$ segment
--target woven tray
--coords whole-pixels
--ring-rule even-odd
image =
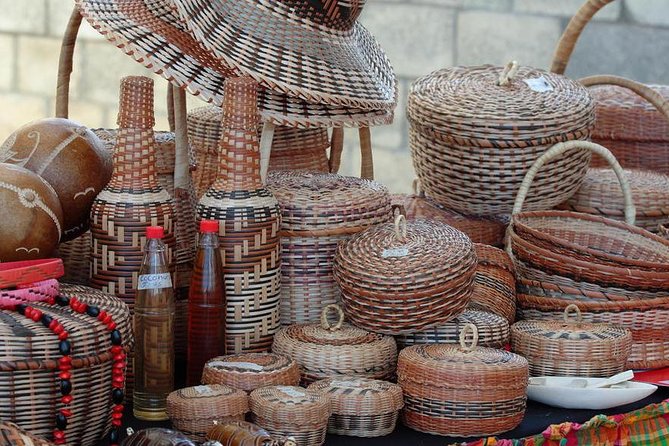
[[[271,353],[245,353],[214,358],[206,363],[203,371],[202,382],[206,384],[222,384],[249,392],[263,386],[274,385],[285,385],[290,386],[299,384],[300,374],[297,363],[288,357],[283,355]]]

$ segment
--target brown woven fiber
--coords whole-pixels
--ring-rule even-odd
[[[433,434],[455,436],[482,436],[491,435],[513,429],[522,421],[526,405],[526,390],[528,382],[528,362],[521,356],[501,350],[477,347],[477,333],[475,325],[466,325],[460,335],[460,346],[438,344],[434,345],[419,345],[408,347],[400,352],[398,364],[398,381],[405,395],[405,405],[401,415],[403,423],[413,429]]]
[[[50,439],[56,426],[56,412],[62,407],[60,403],[58,360],[61,356],[57,336],[39,322],[35,322],[13,311],[4,311],[0,313],[0,395],[5,404],[0,404],[0,419],[16,423],[33,434]],[[72,346],[72,417],[68,417],[67,438],[69,443],[86,446],[97,445],[111,426],[111,411],[113,404],[110,398],[113,360],[110,350],[109,332],[104,324],[85,314],[78,314],[68,307],[32,302],[32,306],[59,321],[69,333]],[[59,294],[76,298],[89,305],[97,306],[111,315],[123,337],[126,349],[132,346],[131,318],[127,306],[113,296],[86,287],[62,285]]]
[[[225,84],[226,100],[223,116],[223,131],[220,143],[221,154],[217,179],[201,198],[197,208],[199,218],[220,221],[219,235],[226,288],[227,311],[226,326],[226,352],[233,353],[248,351],[266,351],[270,348],[273,336],[279,329],[279,303],[281,287],[281,265],[279,235],[281,214],[277,200],[267,188],[263,186],[260,176],[260,152],[257,131],[259,120],[257,109],[257,84],[252,78],[230,78]]]
[[[470,308],[482,309],[503,316],[510,324],[514,323],[516,308],[516,291],[515,268],[512,260],[505,251],[491,246],[477,243],[475,247],[478,262],[470,304]]]
[[[669,223],[665,223],[660,225],[659,226],[659,235],[664,238],[668,240],[669,240]]]
[[[53,443],[47,442],[46,440],[36,437],[30,433],[22,429],[14,423],[4,421],[0,421],[0,440],[2,440],[2,444],[14,446],[53,446]]]
[[[272,351],[290,357],[299,364],[302,378],[302,384],[307,385],[320,379],[345,375],[390,380],[394,375],[397,357],[397,347],[393,337],[369,332],[345,323],[343,311],[336,305],[328,305],[323,310],[320,323],[294,325],[282,329],[275,336]],[[329,311],[335,311],[338,319],[334,324],[327,319]]]
[[[321,392],[329,396],[332,408],[328,426],[328,433],[332,434],[362,437],[375,437],[387,435],[394,431],[399,411],[404,406],[401,386],[389,382],[351,376],[343,376],[338,378],[325,379],[309,385],[308,390]]]
[[[272,435],[290,436],[294,438],[298,446],[319,446],[324,443],[331,411],[330,398],[324,394],[298,387],[284,386],[268,386],[254,390],[250,396],[251,421],[264,428]]]
[[[504,68],[492,66],[458,67],[439,70],[416,80],[411,87],[407,108],[410,125],[410,143],[415,170],[427,195],[441,205],[469,215],[486,215],[509,214],[522,179],[533,162],[553,144],[564,141],[588,139],[594,123],[594,104],[587,90],[576,82],[564,77],[536,69],[518,66],[513,63]],[[562,203],[575,192],[583,178],[590,160],[590,153],[576,149],[565,152],[551,162],[538,178],[537,184],[528,200],[528,209],[546,209]]]
[[[91,269],[90,268],[90,253],[91,235],[90,231],[86,231],[75,239],[59,244],[56,256],[62,259],[65,272],[61,280],[68,283],[89,286]]]
[[[300,374],[297,363],[288,356],[270,353],[242,353],[244,354],[229,355],[211,359],[204,367],[202,380],[203,384],[221,384],[249,392],[267,385],[285,385],[290,386],[299,384]]]
[[[249,410],[247,393],[224,385],[215,384],[184,388],[170,393],[167,399],[167,411],[171,422],[173,426],[195,440],[204,441],[207,432],[216,424],[222,425],[235,420],[243,421],[245,415]]]
[[[333,261],[336,249],[340,242],[350,239],[352,235],[376,224],[391,220],[391,206],[387,188],[379,183],[369,180],[332,174],[318,173],[274,172],[269,175],[267,186],[278,199],[282,214],[281,231],[282,261],[281,320],[282,325],[317,321],[326,305],[341,302],[341,293],[333,276]]]
[[[393,223],[380,224],[366,230],[339,244],[334,261],[334,276],[342,291],[342,299],[347,317],[357,326],[375,332],[394,335],[421,331],[447,322],[463,312],[470,300],[476,268],[476,256],[473,245],[466,235],[443,223],[420,220],[407,222],[400,214]]]
[[[624,370],[632,348],[632,334],[628,329],[611,325],[584,323],[578,305],[572,304],[565,308],[563,321],[525,320],[518,322],[511,327],[511,335],[512,351],[528,359],[531,376],[564,376],[609,377]],[[568,315],[575,311],[575,318]]]
[[[264,429],[252,423],[244,421],[234,421],[223,425],[217,425],[210,430],[207,434],[207,440],[212,440],[221,444],[221,446],[296,446],[295,441],[284,437],[273,437]]]

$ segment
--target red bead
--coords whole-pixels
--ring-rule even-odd
[[[73,399],[72,395],[66,395],[61,398],[61,402],[66,405],[68,405],[72,403]]]
[[[127,364],[126,362],[118,361],[120,362],[115,362],[113,366],[114,369],[124,370],[126,368]]]
[[[124,352],[123,351],[123,347],[121,346],[113,346],[110,350],[112,354],[116,355],[116,354]]]
[[[111,315],[107,314],[103,320],[102,321],[103,324],[108,325],[113,322],[113,319]]]
[[[112,321],[111,323],[107,325],[109,331],[112,331],[116,329],[117,328],[117,324],[116,323]]]
[[[121,420],[123,416],[123,413],[115,412],[112,415],[112,419],[115,420]]]
[[[50,305],[54,305],[55,303],[55,297],[51,296],[45,301]]]
[[[124,353],[119,353],[114,356],[113,359],[116,362],[120,362],[125,360],[126,356]]]
[[[123,384],[124,380],[124,377],[122,376],[114,376],[112,380],[112,383],[118,383]]]
[[[26,307],[24,311],[24,315],[29,318],[31,318],[32,312],[33,311],[32,307],[28,307],[30,306]]]
[[[64,440],[65,438],[65,432],[60,430],[56,429],[53,433],[54,440]]]
[[[30,317],[33,321],[38,322],[41,318],[43,313],[39,310],[35,309],[32,313]]]
[[[71,365],[72,359],[70,356],[64,356],[59,359],[59,365]]]
[[[61,340],[65,340],[67,339],[69,335],[67,331],[63,331],[58,335],[58,339]]]
[[[65,444],[66,442],[64,438],[62,439],[58,439],[54,440],[54,444],[59,445]]]
[[[55,333],[55,331],[54,330],[60,325],[57,320],[53,319],[49,325],[49,327],[47,327]],[[56,334],[58,334],[57,332]]]
[[[70,417],[74,414],[73,413],[70,409],[61,409],[60,412],[62,414],[66,417]]]
[[[122,420],[120,419],[113,419],[112,421],[112,425],[116,427],[121,427],[122,425]]]
[[[98,320],[102,322],[107,317],[107,313],[105,311],[101,311],[98,316]]]
[[[122,413],[123,413],[124,409],[124,405],[120,404],[116,405],[114,405],[112,409],[113,412]]]
[[[49,327],[52,329],[53,333],[58,335],[64,331],[64,327],[60,323],[56,323],[56,326],[53,328]],[[55,319],[54,322],[56,322]]]
[[[71,373],[68,371],[63,371],[59,373],[59,379],[64,380],[71,380]]]

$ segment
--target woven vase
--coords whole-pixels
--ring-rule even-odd
[[[227,301],[226,342],[227,353],[269,350],[274,335],[279,327],[279,302],[281,285],[279,232],[280,212],[278,202],[268,189],[263,187],[260,175],[260,151],[257,131],[259,120],[257,105],[257,83],[247,77],[230,79],[225,84],[225,101],[223,106],[222,133],[220,144],[220,161],[217,178],[200,200],[197,208],[198,218],[219,220],[220,224],[219,232]]]

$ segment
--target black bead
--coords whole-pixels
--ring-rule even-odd
[[[114,403],[115,404],[122,404],[124,399],[124,393],[121,389],[115,388],[112,392],[112,399]]]
[[[41,321],[44,326],[48,328],[52,322],[53,320],[54,319],[50,316],[46,314],[43,314],[41,318]]]
[[[56,303],[60,306],[68,306],[69,304],[69,297],[61,295],[60,294],[57,298],[56,296]]]
[[[61,393],[63,396],[68,395],[71,393],[72,389],[72,385],[70,380],[61,380],[60,383],[60,389]]]
[[[111,339],[111,343],[114,345],[122,345],[122,336],[119,330],[113,330],[110,335]]]
[[[17,312],[22,315],[25,315],[25,310],[27,309],[28,305],[24,304],[18,304],[16,307]]]
[[[112,444],[118,444],[120,439],[120,435],[118,430],[117,428],[113,428],[110,433],[110,437],[109,437],[111,445]]]
[[[67,340],[63,340],[59,342],[59,351],[61,355],[65,356],[70,355],[71,351],[71,345],[69,341]]]
[[[68,422],[67,418],[64,415],[60,413],[56,416],[56,425],[59,430],[64,430],[67,428]]]
[[[97,317],[99,315],[100,311],[100,310],[98,307],[94,306],[88,306],[86,310],[86,312],[89,316],[93,317]]]

